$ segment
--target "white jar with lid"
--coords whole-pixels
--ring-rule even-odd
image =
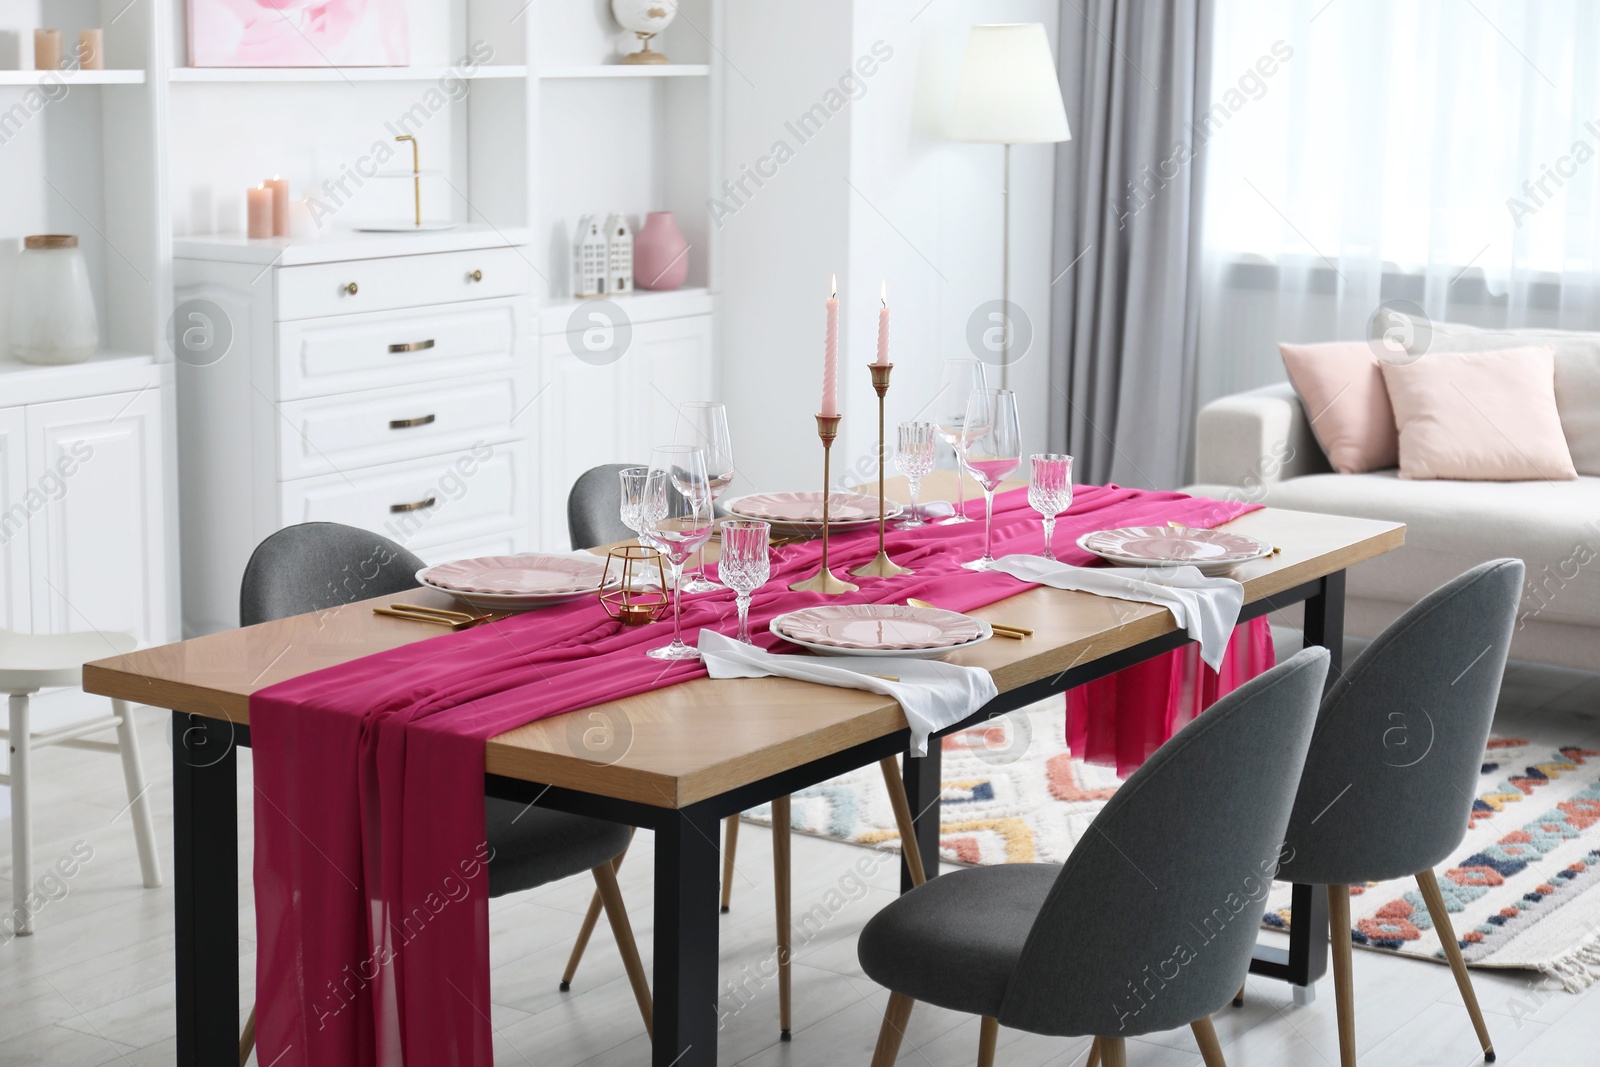
[[[10,325],[11,355],[17,360],[41,364],[67,364],[87,361],[99,347],[98,322],[85,262],[76,235],[39,235],[24,237],[24,251],[17,261]]]

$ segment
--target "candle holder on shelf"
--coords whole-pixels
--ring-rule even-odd
[[[828,568],[828,557],[831,485],[830,459],[832,442],[836,439],[842,415],[815,415],[818,435],[823,445],[824,455],[824,476],[820,566],[818,571],[808,579],[790,585],[789,590],[797,591],[820,592],[831,596],[856,590],[860,587],[835,576]]]
[[[890,577],[914,573],[912,569],[897,565],[887,556],[885,548],[885,512],[886,508],[884,463],[886,450],[885,427],[885,398],[888,390],[893,363],[873,363],[869,365],[873,387],[879,399],[879,438],[878,455],[879,549],[875,559],[849,572],[854,576]]]
[[[670,605],[667,580],[661,553],[655,549],[640,545],[629,545],[608,550],[599,600],[607,614],[627,626],[643,625],[659,619]],[[649,578],[649,567],[654,562],[658,589],[639,588],[640,578]],[[614,564],[620,572],[620,582],[616,589],[611,589]]]

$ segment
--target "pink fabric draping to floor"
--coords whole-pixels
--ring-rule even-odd
[[[485,823],[483,785],[485,741],[521,724],[703,676],[698,662],[660,663],[642,653],[670,638],[670,624],[624,629],[590,598],[362,658],[262,690],[250,699],[255,781],[258,1057],[276,1067],[417,1064],[480,1067],[491,1063]],[[1115,702],[1075,711],[1088,756],[1134,762],[1201,706],[1272,662],[1263,624],[1257,621],[1221,676],[1184,688],[1181,651],[1143,665],[1137,683],[1101,682]],[[981,553],[983,524],[890,533],[890,555],[918,573],[891,579],[859,579],[861,591],[830,602],[900,602],[916,596],[964,612],[1027,589],[1009,575],[966,572],[958,564]],[[1213,527],[1254,507],[1169,493],[1085,486],[1057,527],[1058,554],[1069,563],[1093,562],[1072,544],[1081,533],[1110,527],[1168,522]],[[814,541],[775,549],[772,581],[753,598],[752,627],[764,648],[779,643],[764,628],[775,615],[830,599],[785,588],[816,568],[820,547]],[[1040,526],[1021,489],[996,496],[995,555],[1039,551]],[[731,592],[685,598],[684,635],[691,644],[703,625],[726,631],[734,624]],[[876,532],[833,539],[830,563],[839,574],[874,557]]]

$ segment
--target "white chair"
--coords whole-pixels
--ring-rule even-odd
[[[120,753],[145,886],[153,889],[163,884],[131,707],[126,701],[112,700],[112,715],[33,734],[29,723],[30,695],[46,688],[80,686],[83,663],[131,651],[138,645],[132,636],[120,633],[88,632],[32,635],[0,630],[0,693],[9,694],[9,729],[0,734],[9,739],[11,773],[0,777],[0,782],[11,787],[13,917],[15,935],[32,934],[32,916],[26,902],[32,886],[30,804],[31,750],[53,745]],[[116,742],[87,740],[87,736],[115,728]]]

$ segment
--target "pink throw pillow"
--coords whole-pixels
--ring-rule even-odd
[[[1359,473],[1396,466],[1399,456],[1399,443],[1390,400],[1376,355],[1366,342],[1334,342],[1308,345],[1279,344],[1279,349],[1291,382],[1302,401],[1314,433],[1332,467],[1340,473]]]
[[[1480,352],[1426,354],[1409,365],[1383,364],[1382,368],[1399,431],[1400,477],[1407,479],[1453,479],[1490,481],[1573,480],[1577,475],[1555,403],[1553,349],[1549,345]]]

